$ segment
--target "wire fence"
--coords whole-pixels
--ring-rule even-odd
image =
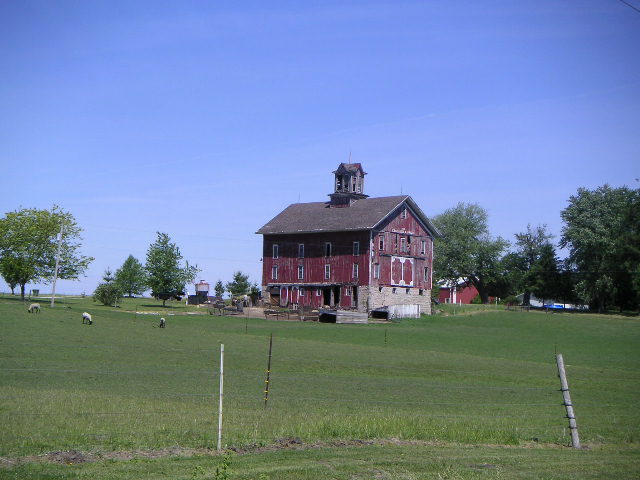
[[[547,437],[567,438],[567,423],[563,410],[563,402],[555,374],[546,380],[539,374],[534,376],[539,385],[525,385],[522,378],[512,378],[514,384],[504,385],[488,384],[489,380],[509,381],[510,373],[478,369],[422,368],[422,375],[388,377],[378,374],[382,370],[391,368],[399,373],[416,372],[415,367],[369,362],[332,362],[335,369],[372,370],[369,374],[359,371],[336,377],[325,371],[324,381],[336,383],[338,379],[349,387],[327,391],[326,395],[311,395],[323,375],[317,372],[273,371],[270,381],[296,387],[294,396],[282,397],[290,390],[274,388],[270,391],[268,409],[263,406],[264,371],[247,372],[231,366],[224,375],[231,388],[225,390],[225,408],[229,410],[228,423],[240,418],[241,426],[228,425],[230,443],[273,442],[277,435],[296,435],[298,430],[289,423],[278,425],[279,415],[285,414],[302,423],[308,418],[338,423],[342,419],[364,423],[369,422],[399,420],[401,427],[415,420],[432,421],[449,420],[445,426],[459,423],[509,432],[547,432]],[[49,378],[58,375],[78,377],[84,375],[118,380],[137,375],[145,377],[135,393],[95,391],[83,392],[79,399],[76,391],[70,393],[64,410],[48,410],[47,398],[42,398],[38,409],[23,409],[36,393],[1,393],[0,400],[5,403],[0,411],[0,423],[18,422],[30,418],[93,418],[98,419],[119,418],[137,423],[124,428],[105,427],[96,433],[75,432],[80,436],[91,438],[150,434],[140,428],[153,428],[148,417],[185,419],[192,417],[203,424],[215,424],[218,395],[216,365],[212,362],[211,368],[185,368],[180,366],[157,369],[148,366],[128,369],[62,368],[55,365],[2,367],[0,372],[10,375],[31,373]],[[576,406],[582,425],[597,425],[635,433],[640,413],[616,413],[629,407],[623,402],[579,401]],[[202,379],[202,389],[175,391],[161,391],[165,383],[154,378],[176,377]],[[160,399],[189,400],[197,403],[171,404],[171,408],[147,408],[147,401]],[[101,348],[121,349],[122,345],[47,345],[48,348],[73,349]],[[192,354],[205,352],[215,355],[216,349],[179,349]],[[431,397],[413,398],[425,394],[424,385],[438,387]],[[290,355],[279,358],[279,362],[301,362],[305,359]],[[474,384],[466,384],[454,379],[455,374],[473,378]],[[378,379],[381,385],[375,392],[372,384],[364,384],[364,379]],[[474,395],[472,405],[455,395]],[[448,382],[432,376],[437,373],[448,373]],[[1,344],[37,347],[38,343]],[[94,409],[85,399],[98,398]],[[115,398],[114,409],[105,408]],[[631,383],[637,380],[633,375],[625,379]],[[129,401],[132,410],[121,407]],[[402,392],[393,391],[400,384]],[[493,400],[498,393],[503,400]],[[492,400],[482,401],[483,394]],[[179,427],[171,426],[179,435]]]

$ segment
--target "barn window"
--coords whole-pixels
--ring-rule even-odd
[[[325,279],[330,279],[331,273],[331,268],[330,264],[326,264],[325,267]]]
[[[378,264],[374,264],[373,275],[373,276],[375,279],[379,279],[380,275],[380,265]]]
[[[279,245],[277,244],[273,244],[273,253],[272,258],[275,259],[279,258]]]
[[[345,296],[351,296],[351,288],[352,287],[349,286],[345,287]]]
[[[385,244],[384,240],[385,240],[384,234],[380,234],[382,235],[379,235],[379,249],[380,251],[384,251]]]
[[[326,242],[325,245],[325,257],[330,257],[331,255],[331,244],[330,242]]]
[[[401,217],[402,219],[406,219],[407,217],[407,208],[405,207],[402,212]]]
[[[316,291],[316,296],[322,296],[322,290],[321,288],[317,288]]]
[[[423,289],[419,289],[419,294],[420,296],[424,295],[424,291]]]
[[[429,280],[429,267],[424,267],[424,280],[428,282]]]
[[[300,287],[299,290],[299,296],[304,297],[306,295],[306,291],[305,291],[304,287]]]
[[[357,263],[354,263],[353,266],[353,278],[358,278],[358,273],[359,267]]]
[[[397,289],[395,287],[393,288],[392,289],[392,293],[395,294]]]
[[[360,245],[359,241],[354,241],[353,244],[353,254],[354,256],[358,256],[360,254],[359,249]]]
[[[277,280],[278,276],[278,267],[277,265],[273,265],[272,268],[272,279]]]
[[[382,292],[383,288],[381,285],[379,288],[379,292]]]
[[[406,294],[410,294],[410,288],[406,288]]]
[[[422,240],[421,243],[421,250],[420,252],[422,255],[426,254],[426,244],[427,244],[426,240]]]
[[[400,253],[406,253],[407,249],[407,240],[405,237],[401,237],[400,240]]]
[[[304,258],[304,244],[299,244],[298,247],[298,257],[300,258]]]
[[[304,266],[302,265],[298,265],[298,279],[302,280],[304,277]]]

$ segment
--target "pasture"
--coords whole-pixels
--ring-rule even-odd
[[[41,299],[41,314],[27,314],[28,305],[7,296],[0,297],[0,455],[5,459],[0,478],[81,478],[107,478],[117,470],[119,478],[143,478],[143,466],[150,478],[213,478],[210,467],[220,460],[210,455],[217,438],[219,344],[225,344],[225,384],[223,444],[234,451],[254,453],[232,457],[232,478],[374,478],[373,470],[387,472],[377,478],[565,478],[578,468],[575,478],[600,478],[614,472],[618,478],[636,478],[639,471],[638,442],[640,430],[640,320],[626,317],[469,309],[452,315],[367,325],[338,325],[203,315],[198,309],[174,303],[166,310],[152,299],[126,299],[119,308],[102,307],[87,299],[60,299],[53,310]],[[568,449],[569,436],[555,363],[555,351],[563,353],[584,452]],[[103,460],[71,466],[28,462],[7,467],[14,461],[51,452],[77,451]],[[135,452],[166,452],[171,449],[189,458],[148,458],[125,462],[117,461]],[[263,406],[269,335],[274,336],[269,402]],[[134,312],[160,312],[167,320],[167,329],[156,328],[160,316]],[[91,312],[94,325],[82,325],[82,311]]]

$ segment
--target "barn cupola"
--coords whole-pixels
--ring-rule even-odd
[[[333,172],[335,176],[334,193],[330,194],[330,206],[335,207],[349,207],[353,202],[369,197],[364,194],[364,178],[365,174],[360,163],[341,163],[335,172]]]

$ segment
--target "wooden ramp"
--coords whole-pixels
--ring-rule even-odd
[[[324,309],[319,309],[320,321],[342,324],[368,324],[368,314],[365,312],[360,312],[348,310]]]

